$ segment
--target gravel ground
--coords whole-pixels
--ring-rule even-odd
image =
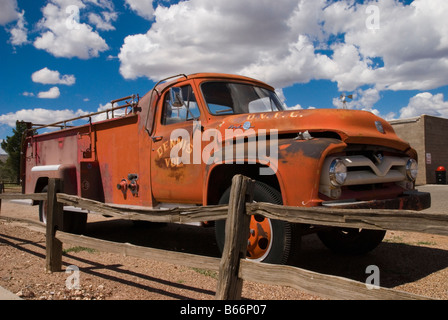
[[[43,228],[32,224],[8,220],[8,217],[37,220],[37,207],[25,206],[3,200],[1,211],[0,228],[0,285],[24,299],[32,300],[213,300],[216,288],[216,273],[201,269],[196,269],[144,259],[128,257],[64,245],[63,270],[75,265],[79,270],[79,288],[68,289],[67,284],[73,286],[76,273],[63,271],[54,273],[45,273],[45,236]],[[385,241],[371,253],[360,257],[349,257],[336,255],[326,249],[314,235],[303,237],[302,248],[297,266],[314,271],[348,278],[363,282],[367,280],[366,268],[370,265],[379,266],[381,286],[444,300],[448,299],[448,237],[424,234],[392,231],[387,233]],[[216,246],[212,229],[168,224],[160,227],[135,226],[126,221],[107,219],[90,215],[87,235],[109,240],[206,255],[219,256]],[[288,287],[262,285],[245,281],[243,288],[243,298],[257,300],[315,300],[320,298]]]
[[[0,285],[24,299],[31,300],[200,300],[213,300],[217,284],[216,273],[207,270],[189,268],[161,262],[94,251],[63,244],[63,272],[45,273],[45,235],[43,227],[7,219],[10,217],[36,220],[37,208],[25,206],[3,201],[0,223]],[[188,244],[182,236],[193,231],[199,231],[199,236],[207,241],[213,238],[213,230],[190,226],[168,225],[158,228],[133,225],[127,221],[104,219],[93,216],[89,223],[87,233],[92,236],[137,244],[145,244],[148,233],[157,234],[158,241],[149,245],[168,249],[192,252],[192,248],[197,245],[197,238],[193,241],[193,237],[187,238]],[[243,292],[243,299],[279,300],[298,299],[314,300],[320,298],[292,289],[245,282]],[[76,266],[79,270],[79,288],[67,289],[67,283],[69,279],[69,286],[73,285],[75,275],[68,266]],[[218,253],[214,243],[204,247],[205,254],[217,256]],[[166,241],[158,235],[166,233],[172,233],[165,236]]]

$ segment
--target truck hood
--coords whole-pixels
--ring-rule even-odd
[[[279,136],[287,134],[299,134],[307,131],[311,134],[328,132],[335,133],[340,137],[342,141],[348,144],[363,144],[383,146],[402,151],[406,151],[410,148],[409,144],[398,137],[390,124],[386,121],[370,112],[357,110],[335,109],[313,109],[309,110],[301,110],[246,114],[234,115],[225,117],[218,127],[224,135],[225,129],[241,129],[245,131],[252,129],[256,131],[260,129],[266,129],[268,134],[271,129],[277,129]]]

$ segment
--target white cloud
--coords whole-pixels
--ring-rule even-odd
[[[116,21],[118,17],[118,14],[114,12],[103,12],[101,16],[95,13],[89,13],[88,17],[89,23],[95,25],[98,30],[102,30],[107,31],[115,30],[115,28],[112,24],[112,22]]]
[[[119,55],[121,63],[120,72],[126,78],[133,78],[144,76],[156,79],[181,72],[188,73],[203,71],[222,71],[232,73],[236,73],[254,62],[259,57],[265,57],[270,59],[273,55],[280,58],[289,49],[283,47],[282,38],[288,27],[285,21],[289,13],[295,6],[292,1],[278,5],[271,1],[255,1],[221,0],[212,2],[204,0],[192,0],[181,2],[168,8],[159,6],[155,12],[155,22],[146,34],[139,34],[126,37]]]
[[[110,11],[113,11],[114,9],[114,5],[112,0],[84,0],[85,3],[89,3],[101,8],[106,9]]]
[[[82,59],[87,59],[98,56],[100,52],[103,52],[109,49],[106,41],[88,24],[80,22],[80,12],[87,6],[82,0],[52,0],[42,9],[43,17],[38,24],[41,34],[34,42],[34,46],[39,49],[45,50],[56,57],[64,57],[69,58],[76,57]],[[100,7],[112,6],[111,1],[94,1],[90,0],[84,2],[102,6]]]
[[[448,13],[448,0],[415,0],[409,6],[395,0],[366,1],[360,4],[350,0],[333,1],[317,0],[283,0],[280,6],[277,2],[265,0],[242,1],[236,0],[188,0],[169,7],[158,6],[154,13],[155,21],[147,33],[127,36],[118,55],[121,63],[120,72],[126,78],[148,77],[154,81],[171,74],[214,71],[243,74],[261,79],[277,87],[286,87],[296,83],[305,83],[313,79],[324,79],[336,82],[340,91],[354,91],[358,88],[367,85],[379,91],[388,90],[429,90],[448,84],[448,25],[445,20]],[[377,7],[379,12],[378,29],[369,28],[372,13],[366,10],[371,4]]]
[[[400,118],[402,119],[415,117],[424,114],[441,117],[448,118],[448,101],[444,101],[444,95],[440,93],[434,95],[428,92],[424,92],[418,94],[411,98],[408,105],[400,110]]]
[[[60,94],[60,91],[58,87],[52,87],[47,91],[38,93],[38,97],[44,99],[54,99],[59,98]]]
[[[46,124],[55,123],[61,121],[78,117],[86,113],[81,110],[74,111],[66,109],[64,110],[52,110],[40,108],[36,108],[34,109],[22,109],[13,113],[11,112],[6,114],[0,115],[0,124],[4,124],[14,128],[17,120],[20,121],[30,122],[40,124]]]
[[[26,27],[26,22],[24,18],[25,11],[20,12],[22,13],[18,13],[18,17],[17,21],[16,26],[10,29],[9,31],[11,35],[10,39],[10,43],[14,46],[20,46],[28,43],[28,31]]]
[[[13,128],[15,127],[17,121],[23,121],[41,125],[50,124],[77,118],[92,113],[81,109],[75,110],[66,109],[60,110],[53,110],[41,108],[37,108],[33,109],[23,109],[5,114],[0,115],[0,125],[6,125]],[[104,113],[97,115],[91,117],[93,122],[102,121],[111,117],[111,113],[109,112],[108,116]],[[107,110],[112,108],[111,102],[108,102],[104,104],[100,104],[96,111],[98,112]],[[78,125],[85,124],[85,121],[81,120],[76,120],[66,124],[71,125]],[[124,110],[120,109],[114,111],[114,116],[117,117],[124,115]]]
[[[140,16],[148,20],[152,20],[154,16],[154,13],[153,0],[125,0],[126,4],[130,7],[130,9],[137,13]]]
[[[26,22],[24,17],[25,11],[19,11],[16,0],[0,0],[0,25],[5,26],[5,30],[11,34],[9,41],[14,47],[23,45],[28,43],[28,31],[26,27]],[[15,26],[8,25],[16,20]]]
[[[110,112],[105,112],[94,116],[92,116],[92,121],[95,122],[101,121],[112,118],[112,113]],[[112,108],[112,104],[109,102],[105,103],[107,104],[100,104],[97,110],[97,112],[99,112],[109,110]],[[114,111],[114,117],[119,117],[124,115],[126,110],[122,109],[118,109]]]
[[[373,88],[363,89],[359,88],[352,93],[352,98],[346,98],[345,108],[349,109],[353,109],[367,111],[387,120],[392,120],[396,118],[396,112],[390,112],[386,114],[382,114],[376,107],[375,109],[375,105],[381,98],[381,92],[377,88]],[[337,108],[344,108],[344,104],[341,99],[341,97],[333,98],[333,105]]]
[[[301,110],[303,109],[301,105],[299,104],[294,105],[296,106],[287,107],[287,110]]]
[[[75,84],[76,80],[75,76],[73,75],[63,75],[62,78],[59,72],[60,71],[55,71],[51,70],[46,67],[33,73],[31,77],[33,82],[44,84],[55,84],[70,85],[68,86]]]
[[[266,81],[278,87],[286,87],[295,83],[306,83],[313,79],[326,78],[336,72],[337,65],[326,55],[315,53],[315,49],[310,39],[306,36],[300,35],[296,42],[289,44],[287,53],[285,52],[283,57],[274,55],[270,57],[266,57],[257,61],[242,69],[240,73]]]
[[[18,19],[19,17],[19,13],[17,10],[17,1],[15,0],[0,0],[0,8],[1,6],[0,15],[0,25],[5,25]]]
[[[448,13],[448,2],[444,0],[416,0],[409,5],[393,0],[369,1],[363,5],[350,6],[350,1],[342,1],[334,3],[324,10],[325,19],[324,30],[325,34],[344,34],[344,44],[354,46],[359,54],[359,58],[351,63],[359,65],[360,61],[364,64],[357,72],[345,74],[346,78],[342,79],[335,77],[340,86],[350,87],[366,84],[374,85],[381,90],[429,90],[448,84],[448,79],[446,75],[448,71],[448,25],[445,18]],[[367,6],[372,4],[378,8],[378,29],[373,30],[366,28]],[[384,63],[383,67],[375,68],[370,65],[371,59],[380,57]]]
[[[345,106],[348,109],[359,109],[369,111],[376,113],[373,108],[376,102],[380,101],[380,94],[378,90],[374,88],[370,88],[365,90],[359,89],[352,94],[352,98],[346,98],[345,101],[346,101]],[[333,105],[338,108],[343,108],[344,104],[340,97],[333,99]]]

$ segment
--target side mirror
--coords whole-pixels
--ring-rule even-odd
[[[181,88],[175,87],[174,87],[170,89],[170,101],[171,107],[179,108],[184,106],[185,104],[183,99],[182,96]]]

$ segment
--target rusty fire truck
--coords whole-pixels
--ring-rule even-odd
[[[272,87],[255,79],[234,75],[203,73],[190,75],[179,75],[161,81],[143,97],[131,96],[113,102],[113,107],[103,113],[103,119],[97,119],[98,113],[85,116],[85,124],[68,127],[75,119],[39,127],[30,126],[23,140],[22,175],[23,193],[45,192],[50,178],[62,178],[64,193],[112,204],[154,208],[199,206],[223,204],[228,201],[232,177],[236,174],[243,174],[256,180],[254,201],[296,206],[336,206],[347,208],[421,210],[430,207],[430,195],[414,190],[417,171],[417,153],[410,145],[399,138],[388,123],[370,112],[339,109],[290,110],[280,101]],[[285,263],[295,252],[303,234],[315,232],[327,247],[338,252],[358,254],[370,251],[383,241],[385,231],[359,229],[321,228],[317,226],[301,225],[254,216],[251,222],[247,253],[248,259],[273,263]],[[86,215],[79,213],[64,221],[64,228],[86,224]],[[224,238],[224,221],[215,222],[217,243],[222,249]],[[42,201],[39,205],[39,216],[43,222],[46,218],[46,204]],[[38,133],[51,127],[59,127],[60,130]],[[118,102],[126,104],[117,107]]]

